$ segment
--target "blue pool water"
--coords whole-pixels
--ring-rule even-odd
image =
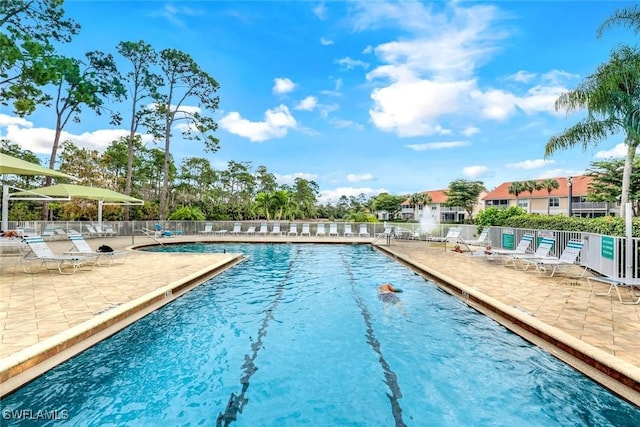
[[[8,425],[133,426],[302,426],[640,426],[640,411],[561,362],[445,293],[398,263],[364,245],[198,244],[160,248],[165,251],[240,252],[250,255],[248,260],[216,277],[168,305],[54,369],[2,400],[3,422]],[[386,280],[402,288],[399,306],[379,300],[375,287]],[[64,414],[65,420],[20,420],[6,416],[26,411]]]

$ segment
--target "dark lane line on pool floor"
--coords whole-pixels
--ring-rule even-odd
[[[403,420],[402,410],[399,400],[403,397],[397,380],[397,376],[386,360],[381,350],[380,343],[375,336],[371,319],[371,315],[365,303],[358,295],[355,288],[355,279],[352,271],[346,257],[342,253],[342,260],[349,276],[353,296],[357,304],[361,311],[367,330],[366,334],[367,342],[378,355],[378,359],[383,370],[385,378],[385,382],[392,393],[385,393],[389,399],[392,408],[392,412],[395,422],[395,427],[408,427]]]
[[[277,307],[283,295],[285,285],[289,277],[293,267],[299,254],[299,249],[290,262],[287,271],[282,279],[278,284],[276,288],[276,292],[273,300],[265,310],[265,316],[258,331],[257,339],[251,346],[252,355],[245,354],[245,361],[242,367],[245,375],[240,380],[242,387],[240,394],[232,392],[224,412],[219,413],[216,422],[216,427],[228,427],[232,422],[237,420],[237,414],[242,412],[249,399],[244,397],[250,385],[249,381],[251,377],[258,369],[255,364],[259,351],[262,347],[262,340],[267,334],[267,330],[270,320],[274,319],[273,313]]]

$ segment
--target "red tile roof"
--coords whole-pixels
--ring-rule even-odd
[[[544,189],[534,191],[532,195],[528,192],[520,193],[519,198],[546,198],[550,196],[563,197],[568,197],[569,193],[566,177],[562,177],[558,178],[554,178],[559,184],[559,188],[552,190],[550,194]],[[509,193],[508,188],[514,182],[504,182],[486,195],[482,200],[516,199],[515,195]],[[574,176],[572,183],[572,196],[586,196],[588,187],[593,178],[589,176]],[[540,182],[544,180],[539,179],[535,182]]]
[[[515,195],[509,194],[508,189],[513,182],[504,182],[480,199],[485,200],[516,199]],[[593,179],[591,176],[574,176],[572,183],[572,196],[587,196],[588,188]],[[568,192],[567,177],[554,178],[559,184],[559,188],[551,191],[550,196],[561,197],[568,197]],[[445,203],[447,199],[447,189],[437,190],[424,191],[421,193],[430,195],[434,204],[440,203],[441,204]],[[534,191],[532,195],[526,192],[520,194],[519,198],[548,198],[549,194],[546,189]],[[402,205],[410,205],[409,198],[402,203]],[[537,179],[536,182],[542,182],[544,179]]]
[[[420,193],[424,194],[428,194],[431,197],[432,201],[431,203],[436,204],[441,204],[446,202],[447,198],[446,192],[449,191],[445,189],[443,190],[438,190],[424,191]],[[402,204],[403,205],[410,205],[410,199],[406,199]]]

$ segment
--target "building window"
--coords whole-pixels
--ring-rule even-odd
[[[433,210],[431,211],[436,211],[437,210],[437,206],[433,205],[431,209]]]
[[[506,199],[501,199],[497,200],[487,200],[486,202],[486,206],[490,206],[500,208],[504,208],[508,207],[509,203],[510,202]]]
[[[529,205],[529,201],[527,200],[520,200],[519,199],[518,204],[519,207],[527,209]]]
[[[560,202],[559,198],[549,198],[549,207],[558,207],[560,206]]]

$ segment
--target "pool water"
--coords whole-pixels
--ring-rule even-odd
[[[29,425],[25,420],[5,416],[6,411],[65,411],[64,425],[79,426],[198,426],[486,426],[640,426],[640,410],[533,345],[438,289],[435,285],[367,245],[219,244],[191,244],[158,248],[163,251],[246,253],[248,259],[42,376],[2,400],[4,424]],[[375,287],[385,281],[402,288],[398,303],[380,301]],[[61,425],[61,420],[31,420],[34,425]]]

